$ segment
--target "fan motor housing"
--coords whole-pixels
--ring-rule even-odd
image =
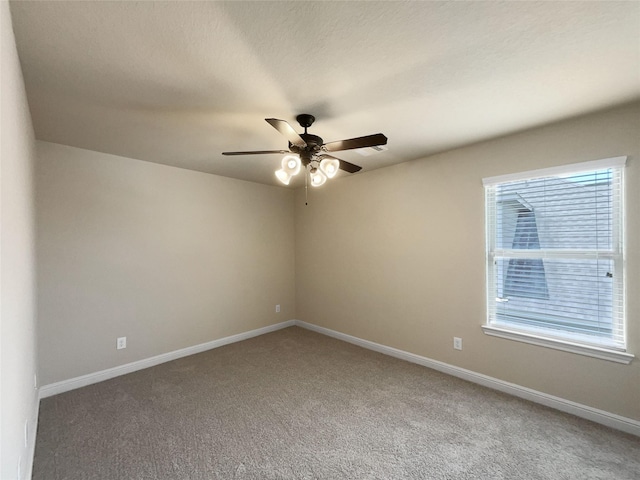
[[[305,166],[309,164],[316,153],[320,152],[323,144],[323,140],[321,137],[311,134],[303,133],[299,136],[304,140],[307,145],[304,147],[297,146],[289,142],[289,149],[300,156],[303,165]]]
[[[310,150],[316,151],[320,149],[323,144],[323,139],[316,135],[304,133],[299,135],[307,144],[307,148],[312,149]]]

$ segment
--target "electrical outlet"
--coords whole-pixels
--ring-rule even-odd
[[[458,337],[454,337],[453,341],[453,345],[454,349],[458,350],[462,350],[463,349],[462,344],[462,338]]]
[[[280,313],[280,306],[278,303],[275,307],[275,311],[276,313]]]
[[[122,349],[126,348],[126,337],[121,337],[117,338],[117,349]]]

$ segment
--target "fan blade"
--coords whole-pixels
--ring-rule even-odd
[[[323,150],[331,152],[345,150],[362,148],[382,145],[386,145],[387,141],[387,137],[379,132],[378,134],[370,135],[361,137],[338,141],[328,143],[323,145]]]
[[[286,121],[273,118],[266,119],[266,121],[283,135],[292,144],[301,147],[306,147],[307,145],[305,141],[302,138]]]
[[[359,166],[338,158],[331,155],[321,154],[323,155],[318,155],[318,158],[322,159],[326,158],[338,160],[341,163],[339,168],[349,173],[355,173],[361,170],[363,168]]]
[[[248,151],[226,152],[222,152],[223,155],[250,155],[271,154],[287,154],[291,153],[290,151],[286,150],[270,150],[268,151]]]

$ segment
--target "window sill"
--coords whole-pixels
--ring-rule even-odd
[[[540,346],[597,358],[624,364],[630,364],[634,357],[634,355],[624,352],[602,348],[583,345],[561,340],[557,340],[526,333],[519,332],[493,326],[483,325],[482,328],[485,334],[493,336],[522,342]]]

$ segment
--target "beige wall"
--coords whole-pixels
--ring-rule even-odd
[[[0,373],[1,409],[0,424],[1,440],[1,458],[0,479],[18,479],[18,469],[22,478],[27,478],[31,463],[31,454],[34,443],[37,408],[37,391],[34,386],[34,377],[36,370],[34,231],[33,220],[33,185],[34,135],[14,39],[8,2],[2,1],[0,5],[0,133],[0,226],[0,343],[1,369]],[[28,445],[25,446],[24,435],[25,421],[28,425]]]
[[[294,230],[293,191],[43,142],[37,142],[36,186],[39,346],[42,384],[48,384],[86,374],[295,318],[294,281]],[[127,336],[127,349],[116,351],[116,337]],[[275,304],[282,304],[282,313],[275,314]]]
[[[37,141],[38,309],[42,384],[52,383],[290,319],[296,318],[631,418],[640,419],[640,360],[624,365],[487,336],[479,329],[485,318],[484,215],[482,177],[628,154],[627,176],[627,257],[629,348],[640,353],[640,301],[635,293],[640,286],[640,220],[632,207],[640,204],[640,104],[635,104],[383,169],[337,179],[310,193],[309,206],[304,206],[304,192],[271,187]],[[114,339],[127,335],[128,348],[117,352]],[[453,335],[464,338],[464,351],[452,350]],[[282,313],[274,314],[274,304],[282,304]]]
[[[637,211],[640,201],[640,104],[635,104],[436,155],[428,158],[328,182],[322,189],[313,190],[308,207],[304,205],[304,189],[296,192],[296,309],[299,319],[604,410],[640,420],[640,357],[625,365],[484,335],[480,327],[485,319],[484,193],[481,178],[498,175],[628,154],[626,174],[627,227],[627,303],[629,351],[640,356],[640,216]],[[452,336],[463,337],[464,351],[452,349]]]

